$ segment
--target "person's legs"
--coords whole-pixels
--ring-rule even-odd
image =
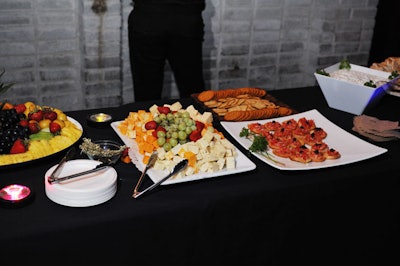
[[[162,34],[156,35],[144,33],[133,29],[133,23],[130,17],[129,32],[130,62],[134,89],[135,101],[140,101],[161,99],[164,75],[166,43]]]
[[[174,27],[176,30],[169,34],[168,43],[167,59],[174,73],[175,80],[180,93],[180,97],[190,97],[191,94],[205,90],[203,71],[202,45],[204,32],[203,29],[204,25],[201,16],[188,16],[180,19],[183,21],[177,20]]]

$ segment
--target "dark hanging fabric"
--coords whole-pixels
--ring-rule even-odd
[[[394,1],[380,0],[377,7],[377,11],[374,32],[371,45],[369,61],[368,62],[368,66],[375,62],[380,62],[384,61],[388,57],[400,57],[400,36],[398,33],[398,13],[400,9],[400,1]]]

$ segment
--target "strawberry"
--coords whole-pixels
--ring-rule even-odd
[[[145,125],[145,129],[148,130],[155,129],[157,128],[157,124],[153,119],[152,121],[148,121]]]
[[[26,109],[26,106],[23,104],[18,104],[14,106],[15,111],[16,109],[17,114],[24,113]]]
[[[167,114],[171,112],[170,108],[166,106],[158,106],[157,108],[160,113],[163,114]]]
[[[30,120],[28,124],[28,127],[31,134],[34,134],[40,131],[40,127],[38,122],[35,120]]]
[[[200,131],[200,133],[205,126],[205,124],[199,121],[195,121],[196,127],[196,129]]]
[[[59,134],[61,130],[61,128],[60,124],[59,124],[55,122],[51,122],[49,125],[50,132],[54,134]]]
[[[25,153],[27,151],[27,147],[22,139],[17,139],[13,144],[10,151],[10,154],[12,154]]]
[[[202,137],[201,132],[203,130],[195,129],[197,130],[193,130],[189,136],[189,139],[194,142],[195,142]]]
[[[28,127],[29,123],[28,120],[24,119],[23,119],[19,121],[19,125],[23,126],[24,127]]]
[[[54,111],[50,109],[46,109],[44,112],[44,116],[43,114],[44,119],[48,119],[52,121],[56,120],[57,118],[57,113]]]
[[[34,120],[39,122],[40,121],[43,119],[43,115],[44,115],[42,110],[39,110],[29,113],[28,117],[30,120]]]

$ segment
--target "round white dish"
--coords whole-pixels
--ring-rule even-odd
[[[52,201],[61,205],[72,207],[85,207],[97,205],[105,202],[111,199],[115,194],[117,190],[117,173],[114,168],[110,166],[104,170],[60,182],[61,183],[50,184],[48,181],[48,177],[57,166],[56,164],[46,172],[44,179],[46,196]],[[66,162],[58,176],[61,177],[77,173],[95,168],[101,162],[87,159],[78,159]]]

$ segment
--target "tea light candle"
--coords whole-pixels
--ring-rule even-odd
[[[9,207],[19,207],[28,204],[32,199],[32,192],[30,188],[26,186],[17,184],[13,184],[2,188],[0,191],[0,197],[2,205],[2,206]]]
[[[104,113],[95,113],[97,114],[92,114],[88,116],[87,121],[89,126],[93,126],[97,127],[108,126],[111,122],[112,120],[112,116],[108,114]]]

